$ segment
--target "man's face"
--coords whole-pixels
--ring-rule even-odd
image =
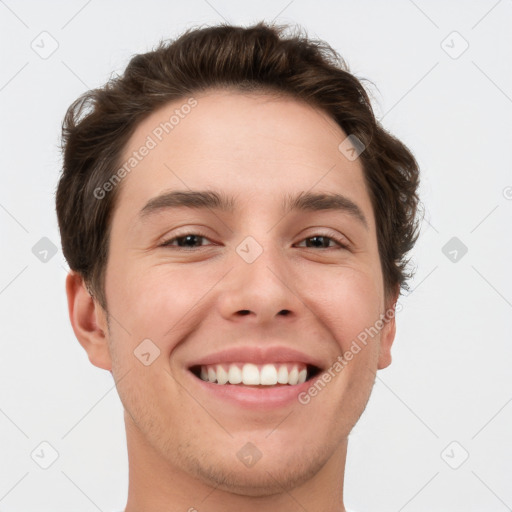
[[[331,368],[365,329],[371,328],[391,304],[385,304],[374,217],[359,158],[351,162],[337,147],[347,136],[329,116],[294,100],[212,91],[195,97],[198,103],[159,142],[153,131],[187,101],[173,103],[152,114],[138,126],[125,151],[126,160],[152,137],[157,143],[123,181],[113,217],[105,287],[109,316],[108,342],[113,372],[125,411],[129,440],[161,459],[163,464],[193,475],[208,484],[255,495],[292,487],[317,473],[339,450],[367,403],[377,368],[387,366],[395,325],[391,322],[365,345],[340,372]],[[140,213],[150,200],[173,191],[211,191],[234,199],[232,211],[214,208],[164,207],[164,200]],[[357,205],[367,223],[348,209],[283,209],[283,203],[300,194],[340,194]],[[201,365],[204,378],[262,377],[272,382],[277,374],[292,384],[263,385],[223,384],[201,380]],[[296,398],[329,370],[336,375],[305,405]],[[295,384],[297,372],[307,367],[308,382]]]

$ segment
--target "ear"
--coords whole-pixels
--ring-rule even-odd
[[[78,340],[87,353],[90,361],[94,365],[102,369],[111,370],[111,359],[108,347],[108,328],[107,324],[106,313],[94,298],[89,293],[81,275],[71,270],[66,279],[66,291],[68,303],[68,308],[71,325]]]
[[[385,319],[385,323],[381,331],[380,345],[380,349],[378,363],[378,370],[386,368],[390,365],[392,360],[391,353],[391,349],[396,333],[395,309],[399,294],[399,286],[397,286],[396,290],[386,302]]]

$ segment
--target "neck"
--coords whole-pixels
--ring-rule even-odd
[[[244,495],[220,488],[215,482],[204,481],[184,471],[163,458],[146,440],[140,431],[125,412],[125,419],[128,449],[129,469],[129,482],[128,499],[125,512],[139,512],[143,510],[150,512],[201,512],[206,509],[210,512],[258,512],[262,510],[274,510],[280,512],[296,512],[298,508],[302,510],[329,512],[345,512],[343,494],[344,471],[347,449],[347,440],[341,443],[323,467],[311,478],[293,489],[261,496]]]

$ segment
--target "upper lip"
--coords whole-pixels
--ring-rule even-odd
[[[202,357],[191,362],[188,366],[190,368],[194,366],[204,365],[237,363],[238,362],[258,364],[273,363],[299,362],[319,368],[322,368],[322,363],[317,359],[296,349],[291,348],[284,346],[272,346],[264,347],[248,346],[244,346],[228,348]]]

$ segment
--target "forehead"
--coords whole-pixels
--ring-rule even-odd
[[[260,94],[246,94],[228,91],[210,91],[168,104],[154,112],[140,123],[127,145],[122,158],[125,163],[144,146],[151,147],[123,180],[117,207],[131,217],[140,211],[149,200],[167,190],[224,190],[228,195],[239,197],[238,205],[251,203],[262,207],[274,199],[282,205],[284,194],[288,196],[312,190],[320,192],[333,191],[355,199],[368,216],[370,207],[360,160],[349,161],[337,148],[347,136],[334,120],[322,111],[296,99]]]

